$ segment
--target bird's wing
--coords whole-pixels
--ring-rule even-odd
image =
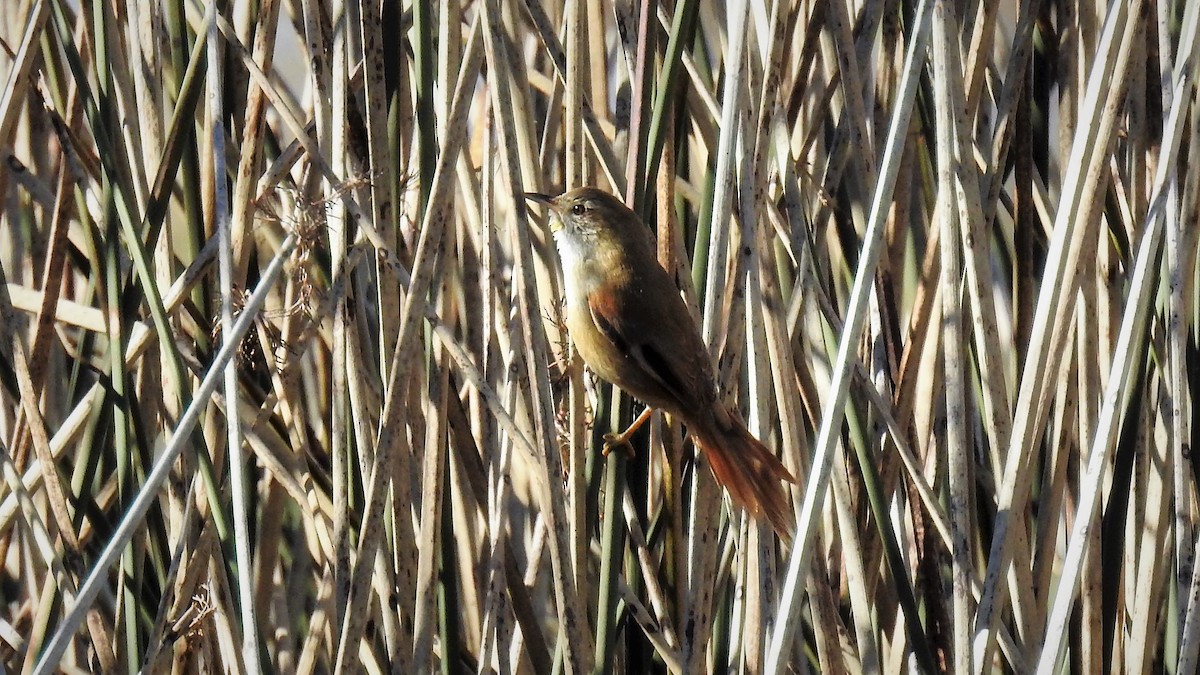
[[[588,295],[588,306],[594,324],[602,334],[630,359],[632,365],[654,382],[680,409],[694,409],[703,402],[697,398],[707,398],[713,387],[711,364],[705,347],[697,329],[681,298],[674,291],[674,285],[664,271],[663,279],[670,283],[668,293],[650,294],[637,287],[615,292],[603,287]],[[652,399],[643,392],[629,391],[639,398]],[[646,401],[652,404],[660,404],[652,400]]]

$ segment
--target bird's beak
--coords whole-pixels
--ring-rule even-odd
[[[541,193],[527,192],[523,194],[527,200],[548,205],[552,205],[554,199],[548,195]]]
[[[550,223],[551,232],[557,232],[562,226],[560,214],[556,208],[555,199],[543,193],[525,192],[524,196],[526,200],[542,204],[548,207],[551,214]]]

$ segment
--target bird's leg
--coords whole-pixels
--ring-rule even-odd
[[[623,432],[619,434],[610,432],[603,435],[604,443],[602,452],[606,457],[616,446],[625,446],[629,455],[632,456],[633,452],[629,440],[638,429],[646,423],[654,411],[652,407],[647,407],[631,425]]]

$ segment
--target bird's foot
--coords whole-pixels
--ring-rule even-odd
[[[636,455],[632,445],[629,441],[629,436],[632,435],[628,432],[621,434],[611,432],[604,434],[603,438],[604,442],[602,449],[602,454],[606,457],[615,449],[620,447],[630,460]]]
[[[606,458],[613,449],[619,446],[624,446],[627,457],[631,458],[635,456],[634,450],[629,440],[643,424],[649,420],[653,412],[653,408],[647,407],[629,427],[623,432],[619,434],[610,432],[603,436],[604,442],[602,453]]]

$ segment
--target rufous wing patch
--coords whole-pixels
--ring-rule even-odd
[[[602,288],[588,294],[587,298],[589,309],[593,322],[599,331],[616,347],[623,353],[628,353],[628,343],[618,327],[619,314],[616,310],[614,298]]]
[[[643,372],[678,401],[688,400],[683,395],[685,388],[679,376],[674,370],[668,356],[663,354],[650,343],[644,340],[644,336],[637,334],[620,321],[621,314],[617,308],[617,303],[613,295],[601,289],[588,295],[588,304],[593,322],[599,331]]]

